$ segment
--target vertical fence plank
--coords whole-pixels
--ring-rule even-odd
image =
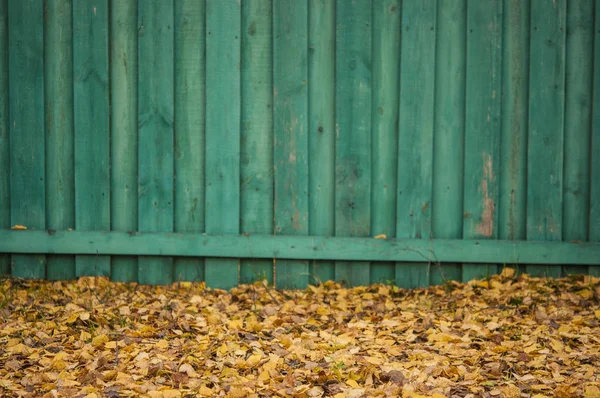
[[[138,108],[137,95],[137,72],[138,68],[137,55],[137,0],[120,0],[111,2],[110,18],[111,38],[110,78],[111,113],[111,229],[118,231],[137,231],[138,223],[138,149],[137,112]],[[111,266],[111,279],[120,282],[132,282],[137,281],[138,258],[133,256],[113,256]]]
[[[502,6],[502,0],[468,2],[467,12],[467,48],[466,81],[465,154],[464,214],[463,239],[495,239],[498,235],[498,216],[497,212],[500,164],[499,151],[501,127],[501,92]],[[497,265],[475,264],[462,264],[462,278],[463,282],[487,277],[497,272]]]
[[[31,229],[45,229],[45,157],[43,63],[43,3],[36,0],[10,0],[8,4],[9,16],[8,15],[9,30],[8,34],[9,48],[10,148],[10,195],[11,225],[19,224]],[[12,255],[12,275],[16,277],[31,278],[45,278],[45,255]]]
[[[600,0],[595,0],[594,27],[593,69],[593,95],[591,148],[590,177],[590,198],[589,233],[589,240],[593,242],[600,242]],[[600,276],[600,265],[589,267],[589,274],[596,276]]]
[[[273,15],[274,31],[274,116],[275,146],[274,151],[275,183],[275,234],[294,235],[306,235],[308,231],[308,132],[307,124],[308,102],[307,86],[308,16],[307,3],[293,0],[281,0],[274,3]],[[308,283],[308,261],[297,261],[281,260],[276,262],[276,285],[280,288],[304,288]]]
[[[433,158],[434,92],[436,49],[436,0],[402,2],[402,30],[400,80],[400,94],[398,164],[398,199],[396,236],[400,238],[430,239],[432,230],[431,219]],[[425,263],[396,263],[395,281],[398,286],[408,288],[428,286],[430,279],[429,265]],[[423,253],[424,259],[430,257],[430,253]]]
[[[0,208],[0,229],[10,229],[10,143],[9,136],[10,132],[9,127],[9,84],[8,51],[9,47],[8,34],[8,2],[2,1],[0,4],[0,171]],[[10,255],[4,253],[0,255],[0,275],[9,275],[11,271],[10,268]]]
[[[337,15],[336,26],[336,127],[337,131],[336,156],[336,236],[351,236],[364,237],[370,235],[371,199],[371,131],[372,15],[372,4],[370,0],[358,0],[350,3],[344,0],[338,0],[336,10]],[[337,262],[335,272],[336,280],[343,281],[351,286],[368,284],[370,280],[370,264],[366,262]]]
[[[504,0],[502,60],[503,64],[502,87],[502,119],[500,171],[500,184],[498,214],[499,224],[498,235],[501,240],[524,240],[526,236],[527,162],[528,101],[530,4],[529,0]]]
[[[138,46],[139,60],[138,100],[139,156],[139,206],[138,227],[141,232],[171,232],[173,228],[173,162],[174,72],[173,68],[174,26],[174,13],[173,2],[143,2],[138,3],[139,42]],[[170,284],[173,280],[173,259],[169,257],[139,257],[138,280],[143,284]]]
[[[309,0],[308,83],[308,120],[309,144],[309,235],[333,236],[335,232],[335,2],[327,0]],[[334,262],[330,261],[313,261],[310,265],[310,280],[317,283],[335,279]]]
[[[433,238],[462,238],[463,210],[465,105],[465,88],[466,2],[462,0],[439,0],[437,24],[436,87],[434,142],[433,199]],[[461,278],[461,267],[457,264],[446,264],[432,269],[431,284],[439,284],[449,280],[457,280]]]
[[[593,66],[591,54],[593,54],[594,5],[591,1],[567,2],[566,49],[566,88],[564,153],[563,241],[587,241],[589,229],[590,193],[590,136],[593,79],[592,70]],[[589,271],[587,266],[570,265],[565,267],[565,273],[570,274],[585,274]]]
[[[530,83],[528,157],[527,240],[562,240],[563,159],[563,146],[565,83],[565,34],[566,0],[533,0],[531,10]],[[526,267],[527,272],[535,276],[545,276],[557,277],[561,275],[561,266],[531,265]]]
[[[73,95],[72,11],[72,2],[68,0],[52,0],[46,2],[46,13],[44,39],[44,47],[45,65],[44,72],[46,140],[46,224],[48,229],[63,230],[75,227],[74,177]],[[75,257],[66,255],[47,256],[46,278],[50,280],[62,280],[75,278]]]
[[[273,234],[273,116],[272,55],[272,32],[273,12],[271,0],[246,0],[242,5],[242,57],[241,162],[241,232],[252,234]],[[250,283],[254,281],[266,279],[269,283],[273,283],[273,260],[242,260],[240,268],[240,278],[242,283]]]
[[[241,5],[236,1],[208,0],[206,6],[206,129],[206,161],[205,165],[206,197],[205,214],[206,232],[239,234],[240,184],[240,105],[241,22]],[[205,277],[207,285],[217,288],[229,288],[238,284],[238,259],[205,259]]]
[[[398,160],[398,135],[400,48],[401,5],[399,0],[373,0],[373,82],[372,86],[373,94],[373,100],[371,112],[372,124],[372,154],[371,221],[371,237],[383,234],[389,237],[394,237],[396,233],[396,211]],[[383,283],[395,280],[395,267],[393,263],[381,263],[377,262],[371,264],[371,272],[370,279],[372,283]]]
[[[175,177],[175,232],[205,232],[204,216],[204,191],[205,97],[205,0],[175,0]],[[174,276],[176,280],[193,281],[204,281],[204,260],[199,258],[180,258],[175,259]]]
[[[83,0],[73,2],[74,111],[75,163],[75,222],[77,230],[110,230],[110,187],[109,158],[110,154],[108,68],[108,0],[93,1]],[[110,276],[110,256],[76,256],[76,276],[95,275]]]

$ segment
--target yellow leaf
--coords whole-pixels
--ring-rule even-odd
[[[199,395],[207,397],[212,397],[214,394],[211,388],[209,388],[205,385],[204,385],[199,388],[198,393]]]
[[[262,355],[258,354],[253,354],[246,360],[246,364],[250,367],[253,367],[257,365],[261,360],[262,359]]]
[[[79,319],[79,314],[75,313],[71,314],[69,317],[66,321],[67,324],[71,324],[75,322]]]
[[[162,397],[165,398],[180,398],[182,393],[177,390],[169,389],[166,390],[162,390]]]
[[[97,348],[109,341],[108,337],[106,335],[102,334],[103,335],[99,335],[93,338],[92,342],[92,346],[96,348]]]
[[[506,279],[510,279],[514,277],[515,273],[515,269],[514,268],[506,267],[502,269],[501,276],[501,277]]]
[[[600,319],[600,310],[596,310],[594,313],[595,317],[599,319]]]
[[[600,388],[596,385],[595,385],[590,384],[586,386],[584,396],[586,398],[600,398]]]
[[[22,225],[17,225],[19,224],[12,226],[11,229],[14,230],[27,230],[27,227]]]
[[[164,350],[169,348],[169,342],[163,339],[161,340],[159,340],[155,345],[156,348]]]
[[[381,234],[374,236],[374,239],[387,239],[387,238],[386,234]]]
[[[84,342],[92,338],[91,334],[85,331],[81,331],[79,340]]]
[[[270,379],[270,375],[268,371],[267,370],[263,370],[259,375],[258,377],[258,381],[265,382],[269,380]]]
[[[359,387],[358,383],[354,380],[353,379],[349,379],[346,381],[346,385],[347,384],[352,387],[355,388],[359,388]]]
[[[81,321],[86,321],[90,319],[90,315],[89,312],[83,312],[79,314],[79,319],[83,320]]]

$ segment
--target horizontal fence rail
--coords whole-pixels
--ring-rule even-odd
[[[87,0],[0,0],[0,275],[58,280],[94,275],[147,284],[168,284],[178,280],[206,281],[208,286],[226,288],[264,278],[278,287],[303,287],[315,281],[335,280],[355,285],[389,281],[406,288],[486,277],[508,264],[532,275],[600,274],[600,0]]]

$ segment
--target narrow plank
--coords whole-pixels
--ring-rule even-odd
[[[45,218],[45,141],[44,124],[43,17],[43,3],[35,0],[9,0],[8,5],[8,52],[10,138],[10,207],[11,225],[19,224],[31,229],[44,229],[46,225]],[[14,255],[12,259],[12,273],[13,277],[34,278],[42,278],[46,277],[45,266],[45,257],[41,255],[28,256]]]
[[[72,3],[67,0],[57,0],[47,2],[44,29],[44,54],[45,58],[44,77],[44,99],[46,142],[46,204],[47,208],[46,221],[48,229],[63,230],[75,227],[74,174],[73,162],[74,150],[73,117],[73,98]],[[66,280],[75,278],[75,258],[71,256],[47,256],[46,278],[50,280]]]
[[[309,0],[308,42],[308,120],[309,142],[309,193],[309,235],[330,236],[335,235],[335,55],[335,1]],[[309,270],[311,283],[316,283],[335,279],[334,262],[312,262]]]
[[[273,100],[272,27],[273,9],[271,0],[252,0],[242,3],[242,70],[241,75],[242,93],[241,124],[241,233],[273,234],[273,197]],[[273,282],[273,261],[265,260],[242,260],[240,268],[240,282],[247,283],[266,279],[271,285]]]
[[[383,234],[389,237],[396,237],[396,221],[398,166],[398,130],[399,96],[401,2],[397,0],[374,0],[373,5],[373,25],[372,96],[373,100],[371,109],[372,139],[371,224],[371,237]],[[395,264],[378,262],[371,265],[370,278],[371,283],[382,283],[395,280]]]
[[[500,165],[500,185],[498,203],[498,218],[499,222],[498,235],[500,239],[511,240],[522,240],[526,238],[527,166],[528,96],[529,62],[529,42],[530,0],[505,0],[503,16],[502,77],[502,121]],[[522,273],[525,268],[516,264],[507,264],[517,267]]]
[[[402,32],[400,78],[400,89],[398,167],[398,191],[396,236],[400,238],[431,239],[432,235],[431,207],[432,199],[434,107],[434,92],[436,49],[436,0],[424,0],[417,2],[403,2],[402,15]],[[415,288],[429,285],[430,279],[428,264],[418,263],[396,264],[395,281],[398,286],[408,288]]]
[[[466,24],[466,0],[440,0],[438,4],[437,27],[437,43],[435,88],[434,146],[432,220],[433,234],[434,238],[461,238],[463,222],[464,166],[465,98]],[[435,285],[450,280],[461,280],[461,268],[459,264],[445,264],[432,268],[431,283]]]
[[[594,58],[593,69],[593,97],[591,151],[590,174],[590,197],[589,242],[600,242],[600,77],[600,0],[595,0],[594,39],[594,45],[593,54]],[[590,275],[600,276],[600,265],[590,265],[589,270]]]
[[[174,162],[173,158],[174,114],[174,61],[173,57],[174,37],[174,8],[172,2],[140,2],[138,6],[138,19],[139,33],[138,56],[139,64],[138,99],[139,115],[138,124],[139,144],[139,172],[138,201],[139,205],[138,226],[139,231],[148,232],[171,232],[173,228],[173,175]],[[169,257],[140,257],[138,268],[138,281],[143,284],[169,284],[173,282],[173,259]]]
[[[498,237],[498,215],[497,210],[498,200],[500,161],[502,51],[502,0],[497,0],[469,2],[467,8],[467,33],[465,144],[464,179],[465,177],[463,211],[464,215],[463,232],[463,239],[494,239]],[[462,282],[485,278],[497,272],[497,264],[462,264]]]
[[[0,2],[0,169],[5,171],[0,174],[0,229],[10,229],[10,142],[9,138],[10,134],[9,119],[10,121],[9,108],[9,71],[8,54],[9,50],[8,33],[8,1]],[[0,254],[0,275],[9,275],[11,271],[10,266],[10,254]]]
[[[274,106],[274,133],[275,143],[274,152],[275,202],[274,210],[275,234],[290,235],[308,235],[308,229],[308,106],[307,77],[308,61],[307,57],[308,47],[308,3],[291,0],[274,1],[273,14],[274,56],[273,60]],[[305,288],[309,280],[307,261],[276,261],[276,287],[281,288]]]
[[[338,0],[336,10],[336,126],[338,130],[336,136],[336,223],[335,228],[336,236],[369,236],[371,231],[371,109],[372,52],[372,8],[370,0],[357,0],[350,3],[344,0]],[[370,264],[358,262],[341,262],[335,264],[335,279],[351,286],[368,284],[370,280]]]
[[[111,129],[111,229],[118,231],[137,231],[138,209],[138,155],[137,116],[138,105],[137,98],[137,39],[138,35],[137,24],[137,0],[120,0],[111,3],[110,11],[111,45],[110,71]],[[138,260],[134,257],[113,257],[111,265],[111,280],[121,282],[134,282],[138,280]]]
[[[563,227],[562,207],[563,193],[563,148],[565,89],[565,48],[566,0],[532,0],[531,9],[530,76],[528,156],[527,240],[561,240]],[[526,266],[527,273],[536,276],[546,276],[557,277],[561,275],[561,267],[547,267],[543,265]]]
[[[75,211],[75,225],[77,230],[87,231],[92,230],[110,230],[110,141],[108,55],[108,0],[95,1],[83,0],[73,3],[73,63],[74,85],[74,113]],[[96,275],[101,276],[110,276],[111,267],[109,256],[77,256],[76,261],[76,276]]]
[[[239,218],[240,200],[240,155],[241,79],[240,75],[241,51],[241,7],[238,1],[229,1],[209,0],[206,4],[206,127],[205,137],[206,147],[205,169],[206,173],[205,180],[205,224],[207,233],[219,233],[238,234],[240,226]],[[238,259],[205,259],[205,280],[208,285],[218,288],[230,288],[238,284],[239,264]]]
[[[204,158],[205,140],[205,46],[205,1],[175,0],[175,7],[175,177],[175,202],[174,229],[178,232],[204,232],[205,228]],[[204,281],[204,260],[199,258],[181,258],[175,258],[174,269],[174,278],[178,281]]]
[[[590,1],[585,2],[567,2],[566,49],[566,88],[564,147],[563,227],[562,239],[569,241],[574,240],[587,241],[589,236],[590,186],[590,169],[591,115],[593,84],[593,77],[592,70],[593,66],[594,14],[594,4]],[[576,266],[565,266],[564,273],[569,274],[588,274],[587,266]]]
[[[342,237],[263,235],[223,235],[162,233],[133,233],[117,231],[108,232],[96,231],[57,231],[53,234],[34,230],[24,231],[0,230],[0,253],[92,254],[97,252],[101,255],[136,255],[169,256],[177,255],[197,257],[202,256],[226,258],[233,257],[322,260],[395,261],[418,262],[432,261],[478,263],[511,263],[518,260],[531,264],[579,264],[600,265],[600,242],[520,241],[448,239],[384,239]]]

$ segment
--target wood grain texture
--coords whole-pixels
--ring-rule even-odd
[[[309,164],[309,231],[310,235],[334,236],[335,230],[335,56],[335,2],[328,0],[309,0],[308,55],[308,114]],[[334,262],[311,262],[309,271],[311,284],[335,279]]]
[[[9,50],[8,33],[8,1],[0,2],[0,169],[4,171],[0,173],[0,229],[10,229],[10,145],[9,82],[9,65],[8,54]],[[0,254],[0,275],[9,275],[11,271],[9,254]]]
[[[396,236],[400,238],[430,239],[432,235],[432,189],[435,88],[434,84],[435,80],[437,9],[436,0],[402,2],[402,32],[400,80],[398,191]],[[409,288],[429,286],[430,268],[418,263],[410,264],[396,264],[395,282],[398,286]]]
[[[464,167],[465,99],[466,44],[466,0],[438,0],[437,37],[434,134],[432,224],[434,238],[462,238],[463,221]],[[457,280],[461,278],[461,267],[457,264],[447,264],[433,268],[431,279],[432,284],[438,284],[448,280]]]
[[[240,151],[241,75],[240,71],[241,63],[241,7],[239,2],[231,1],[209,0],[206,4],[206,124],[205,192],[206,196],[205,213],[206,233],[221,233],[238,234],[240,227]],[[221,288],[229,288],[238,284],[239,259],[205,259],[205,277],[207,284]]]
[[[108,58],[108,0],[95,1],[83,0],[73,3],[73,22],[74,121],[75,201],[75,224],[77,230],[110,230],[110,135],[109,104]],[[111,267],[109,256],[77,256],[76,261],[76,276],[94,275],[110,276]]]
[[[173,228],[174,211],[173,198],[174,186],[173,182],[174,170],[173,147],[174,137],[174,71],[173,67],[174,25],[174,8],[172,2],[141,2],[138,6],[139,43],[138,48],[139,66],[138,97],[139,171],[138,200],[139,206],[138,229],[143,232],[171,232]],[[143,284],[169,284],[173,282],[173,259],[169,257],[141,257],[138,263],[138,281]]]
[[[527,240],[561,240],[563,227],[562,201],[563,197],[563,167],[565,95],[565,52],[566,0],[531,0],[531,14],[530,77],[528,159]],[[536,265],[527,267],[527,272],[533,275],[561,276],[561,267],[548,267]]]
[[[137,119],[138,107],[137,84],[138,56],[137,57],[138,31],[137,0],[120,0],[111,3],[110,14],[111,57],[110,61],[111,141],[110,153],[111,159],[111,229],[119,231],[137,231],[138,227],[138,136]],[[111,265],[111,280],[121,282],[136,282],[138,278],[138,259],[133,257],[113,257]]]
[[[372,9],[370,0],[359,0],[350,2],[338,0],[336,10],[336,209],[335,229],[336,236],[369,236],[371,229],[371,99],[372,73]],[[335,264],[335,279],[351,286],[370,283],[370,264],[357,262],[349,263],[341,262]]]
[[[273,8],[271,0],[250,0],[242,3],[242,57],[241,164],[241,233],[273,234],[273,229],[274,200],[273,167],[273,30]],[[240,281],[244,284],[266,279],[270,285],[273,283],[273,262],[268,260],[242,260],[240,268]]]
[[[46,225],[48,229],[63,230],[75,227],[74,174],[73,87],[73,49],[72,2],[67,0],[54,0],[46,3],[44,31],[44,96],[46,155],[45,159],[46,177]],[[71,256],[47,256],[46,278],[50,280],[66,280],[75,278],[75,258]]]
[[[502,0],[491,0],[483,2],[469,2],[467,8],[467,47],[465,117],[464,204],[463,239],[495,239],[498,235],[498,215],[497,211],[498,201],[500,158],[502,71]],[[466,281],[488,277],[497,272],[497,264],[462,264],[462,281]]]
[[[205,0],[175,0],[175,9],[175,136],[174,229],[178,232],[205,232],[205,123],[206,119],[205,110],[205,66],[206,62],[205,53],[206,28],[205,24],[206,4]],[[204,281],[204,260],[197,258],[176,258],[174,265],[174,278],[178,281]]]
[[[274,3],[273,13],[274,31],[274,120],[275,142],[274,150],[275,202],[275,234],[292,235],[308,235],[308,94],[307,90],[308,12],[306,3],[290,0],[282,0]],[[308,261],[276,261],[276,287],[281,288],[304,288],[308,283]]]
[[[11,225],[19,224],[31,229],[42,229],[46,228],[45,185],[44,81],[43,56],[43,3],[35,0],[10,0],[8,4],[9,81],[10,153],[10,207]],[[45,257],[41,255],[28,256],[14,255],[12,259],[12,273],[13,277],[34,278],[45,278]]]

